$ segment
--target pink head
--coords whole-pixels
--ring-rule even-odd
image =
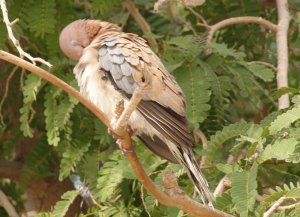
[[[65,55],[74,60],[79,60],[83,53],[83,49],[86,47],[90,44],[90,39],[86,31],[86,20],[78,20],[71,23],[63,29],[63,30],[60,35],[59,41],[61,50],[63,51]]]
[[[83,49],[88,46],[96,35],[101,34],[103,30],[120,31],[120,28],[113,24],[112,24],[98,20],[76,20],[64,28],[61,33],[59,39],[60,47],[66,56],[74,60],[79,60],[83,53]]]

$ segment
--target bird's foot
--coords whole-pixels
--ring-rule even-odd
[[[126,149],[122,143],[122,139],[117,139],[116,142],[117,143],[119,148],[121,151],[123,155],[125,155],[129,153],[132,153],[134,151],[132,150]]]
[[[116,144],[117,142],[118,146],[123,154],[125,155],[132,152],[134,151],[126,149],[122,143],[122,141],[123,141],[121,137],[115,133],[114,132],[113,128],[108,128],[108,134],[110,134],[115,140],[116,138]],[[133,129],[129,128],[128,131],[127,131],[130,137],[134,136],[137,131],[137,129]]]

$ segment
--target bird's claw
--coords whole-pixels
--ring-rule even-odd
[[[121,139],[117,139],[116,143],[117,143],[119,148],[121,151],[123,155],[125,155],[129,153],[132,153],[134,151],[124,148],[124,147],[122,143],[122,140]]]

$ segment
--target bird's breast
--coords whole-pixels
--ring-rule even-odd
[[[77,79],[81,94],[91,101],[93,103],[106,115],[108,119],[112,120],[115,116],[115,109],[117,104],[122,100],[124,100],[125,108],[129,101],[119,90],[118,91],[108,78],[105,77],[105,73],[100,68],[97,58],[94,60],[92,54],[91,56],[87,50],[83,56],[74,70],[75,75]],[[133,129],[137,129],[137,134],[141,134],[143,133],[149,135],[151,138],[159,133],[151,126],[141,114],[138,110],[135,110],[128,121],[129,126]]]

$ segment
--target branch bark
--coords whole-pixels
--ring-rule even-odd
[[[131,151],[127,153],[127,157],[131,166],[133,169],[138,179],[148,192],[161,203],[168,206],[173,206],[193,216],[204,217],[227,217],[232,216],[225,213],[208,207],[198,203],[193,200],[184,194],[175,194],[170,196],[163,192],[158,189],[147,175],[138,159],[136,154],[133,149],[131,139],[125,129],[121,128],[118,132],[113,132],[120,137],[124,148]],[[108,127],[110,128],[110,123],[106,116],[92,103],[85,98],[77,91],[66,83],[51,74],[40,68],[18,57],[1,50],[0,51],[0,59],[4,60],[27,70],[39,76],[65,91],[74,97],[93,113],[97,117]]]
[[[242,17],[234,17],[227,19],[221,21],[215,24],[210,26],[207,38],[207,44],[209,44],[212,40],[214,33],[220,29],[230,25],[239,24],[250,24],[252,23],[261,25],[270,30],[273,32],[276,32],[277,30],[277,26],[271,22],[265,19],[260,17],[248,16],[246,16]]]
[[[264,213],[263,217],[270,217],[273,212],[276,211],[277,208],[285,201],[286,197],[282,196],[284,197],[279,198],[270,208],[271,209],[267,210],[268,211]]]
[[[277,60],[278,64],[277,67],[278,71],[277,76],[277,85],[278,89],[284,87],[288,87],[288,33],[290,18],[288,8],[288,1],[286,0],[277,0],[278,16],[278,24],[276,37],[277,51]],[[278,105],[278,109],[283,109],[289,107],[290,103],[288,94],[285,94],[279,98]]]
[[[140,13],[138,9],[135,5],[131,0],[125,0],[124,2],[126,7],[131,15],[136,21],[137,22],[141,29],[144,33],[151,32],[151,28],[149,24],[148,24],[144,18]],[[147,40],[149,44],[151,47],[156,46],[157,46],[157,43],[155,39],[153,38],[148,38]]]
[[[8,199],[4,193],[0,190],[0,206],[1,206],[6,210],[7,214],[11,217],[19,217],[19,216],[15,209]]]

